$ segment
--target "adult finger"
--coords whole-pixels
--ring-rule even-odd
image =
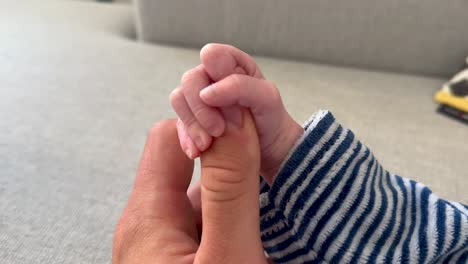
[[[252,57],[239,49],[229,45],[212,43],[206,45],[201,49],[200,56],[202,63],[205,67],[206,71],[212,80],[216,82],[232,74],[245,74],[257,78],[263,79],[264,77],[256,63]]]
[[[259,175],[260,159],[258,138],[252,116],[247,110],[243,109],[240,122],[227,122],[226,130],[222,137],[216,139],[210,149],[201,155],[201,193],[203,228],[203,234],[202,239],[195,263],[266,263],[260,238],[259,221]]]
[[[221,135],[224,131],[224,121],[218,109],[205,105],[199,96],[200,91],[209,85],[211,81],[209,77],[206,73],[203,65],[200,65],[184,73],[181,80],[182,90],[189,106],[196,119],[204,130],[212,136],[217,137]],[[190,135],[196,137],[196,135],[192,135],[190,130]],[[202,151],[205,149],[199,149]]]
[[[193,219],[193,212],[186,192],[191,180],[193,169],[193,161],[187,158],[180,148],[176,130],[176,120],[168,120],[160,122],[153,127],[149,133],[139,166],[133,189],[126,207],[120,219],[115,232],[113,250],[113,263],[160,263],[173,263],[164,261],[187,258],[194,255],[198,247],[197,241],[198,237],[194,222],[188,219]],[[171,255],[166,252],[162,252],[168,243],[173,243],[172,249],[176,250],[183,249],[184,253]],[[186,239],[181,239],[181,236],[186,236]]]
[[[132,198],[141,199],[148,202],[148,208],[154,211],[154,213],[161,213],[159,209],[168,207],[166,201],[162,201],[158,198],[162,195],[179,196],[186,197],[185,193],[191,181],[194,165],[193,161],[187,158],[181,150],[176,130],[176,120],[163,120],[154,126],[149,133],[139,166],[132,193]]]
[[[202,214],[201,193],[201,183],[199,179],[198,181],[191,185],[187,191],[187,195],[189,199],[192,206],[199,236],[201,236],[202,230]]]

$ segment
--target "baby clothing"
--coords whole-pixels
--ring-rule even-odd
[[[444,200],[433,194],[429,188],[419,183],[393,174],[385,170],[375,158],[371,151],[359,141],[351,131],[341,126],[329,111],[318,111],[305,126],[305,131],[285,160],[272,186],[262,180],[260,195],[261,236],[265,252],[276,263],[453,263],[467,263],[468,251],[468,206]]]

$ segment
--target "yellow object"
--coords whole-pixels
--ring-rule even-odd
[[[444,104],[459,110],[461,111],[468,112],[468,99],[461,97],[455,96],[449,92],[444,90],[440,90],[435,94],[434,99],[437,103],[442,104]]]

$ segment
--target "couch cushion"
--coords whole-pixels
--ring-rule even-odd
[[[341,0],[288,0],[210,0],[188,1],[158,0],[137,0],[141,38],[147,41],[169,43],[199,47],[208,42],[220,42],[234,44],[256,54],[270,55],[337,65],[353,66],[399,72],[449,76],[458,70],[468,52],[468,37],[466,33],[468,2],[464,0],[453,0],[449,1],[431,0],[426,1],[404,0],[384,1],[362,0],[347,1]]]
[[[40,33],[47,37],[49,36],[48,31],[56,28],[72,31],[80,29],[110,33],[130,38],[136,38],[134,22],[133,8],[127,5],[121,4],[110,5],[105,3],[64,0],[0,0],[2,7],[0,10],[0,18],[3,35],[8,27],[13,31],[17,31],[22,29],[27,30],[36,29],[35,33]]]
[[[47,14],[31,12],[27,19],[36,23],[14,24],[19,18],[15,16],[0,16],[0,206],[0,259],[5,263],[110,263],[113,230],[128,197],[147,132],[155,121],[174,116],[168,101],[168,93],[176,87],[183,72],[199,63],[198,52],[194,50],[137,43],[121,36],[121,32],[110,30],[98,22],[106,16],[110,25],[121,20],[120,14],[113,21],[113,8],[91,4],[96,9],[92,12],[81,3],[63,2],[42,1],[45,9],[60,5],[60,9]],[[431,96],[444,80],[373,72],[262,58],[257,58],[266,76],[276,82],[292,115],[302,122],[319,108],[328,108],[347,126],[375,151],[376,155],[388,169],[427,184],[443,197],[467,202],[466,158],[468,151],[466,141],[467,129],[465,125],[435,114]],[[66,27],[71,16],[53,15],[66,7],[83,11],[83,16],[96,11],[96,28],[80,25]]]

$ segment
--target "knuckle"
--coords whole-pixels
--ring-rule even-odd
[[[200,74],[200,69],[198,68],[194,68],[189,70],[188,70],[182,75],[181,79],[181,83],[184,84],[189,82],[195,78]]]
[[[175,107],[179,104],[178,103],[183,97],[184,96],[181,88],[177,88],[170,93],[169,98],[172,106]]]
[[[148,137],[161,137],[162,134],[169,134],[173,132],[173,131],[176,127],[176,122],[178,122],[174,119],[164,119],[154,124],[150,129],[148,133]]]
[[[201,116],[202,117],[206,116],[210,114],[209,108],[202,104],[198,104],[194,106],[191,109],[193,113],[199,120]]]
[[[185,83],[186,82],[191,78],[192,78],[193,72],[194,74],[194,69],[191,69],[186,71],[182,74],[181,79],[181,83]]]
[[[249,172],[255,170],[245,161],[249,158],[244,155],[234,154],[228,151],[222,151],[216,150],[216,157],[207,158],[202,161],[203,175],[206,175],[207,181],[204,181],[205,187],[209,189],[214,193],[237,189],[243,189],[241,188],[235,188],[235,186],[243,185],[249,178]]]
[[[245,194],[246,188],[244,188],[248,183],[243,171],[233,167],[228,167],[220,165],[210,164],[212,165],[206,165],[203,167],[204,171],[203,174],[205,178],[202,182],[202,186],[203,190],[208,196],[211,200],[222,201],[231,201],[237,199]]]
[[[276,104],[281,102],[281,96],[279,91],[274,83],[270,81],[266,80],[265,82],[267,89],[268,92],[271,96],[271,102],[273,102],[276,106]]]
[[[233,74],[226,78],[227,80],[228,85],[233,86],[231,87],[241,86],[242,83],[245,76],[241,74]]]
[[[220,181],[226,180],[229,182],[239,182],[245,178],[243,174],[244,169],[243,168],[243,158],[239,157],[228,157],[227,155],[223,155],[222,159],[218,159],[206,162],[206,161],[202,164],[204,169],[211,173],[215,171],[217,175],[221,174],[226,175],[230,176],[226,178],[220,176]]]
[[[187,129],[187,132],[190,133],[190,130],[191,132],[193,128],[194,129],[197,123],[197,120],[195,118],[191,117],[192,118],[187,118],[186,120],[182,120],[183,123]]]
[[[228,46],[223,44],[213,43],[207,43],[200,51],[200,57],[203,63],[209,65],[211,64],[212,66],[216,65],[216,61],[225,56],[228,48]]]
[[[200,53],[202,56],[214,51],[215,51],[220,44],[212,43],[207,43],[209,44],[205,44],[202,48],[200,52]]]

